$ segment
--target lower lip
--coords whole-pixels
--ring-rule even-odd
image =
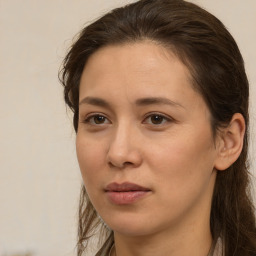
[[[112,203],[119,205],[124,205],[131,204],[135,202],[140,199],[141,199],[147,195],[151,191],[132,191],[122,192],[108,191],[106,192],[109,199]]]

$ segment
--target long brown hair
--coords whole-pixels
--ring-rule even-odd
[[[79,85],[82,72],[88,58],[100,48],[109,45],[119,45],[125,43],[131,43],[146,40],[150,40],[169,49],[188,67],[193,78],[193,87],[201,94],[209,108],[212,118],[211,123],[214,136],[218,128],[229,123],[234,113],[241,113],[244,117],[247,129],[244,138],[244,145],[241,154],[236,162],[225,171],[218,172],[212,202],[210,221],[211,232],[214,240],[221,236],[224,247],[223,255],[242,256],[256,255],[256,238],[255,215],[250,190],[250,176],[247,163],[248,135],[248,105],[249,87],[242,56],[233,38],[221,22],[211,14],[194,4],[181,0],[142,0],[120,8],[115,9],[83,29],[69,51],[64,61],[60,79],[64,87],[64,95],[66,103],[74,113],[73,124],[76,132],[78,128],[78,115]],[[82,189],[79,208],[78,255],[82,255],[89,239],[100,226],[106,231],[105,238],[109,246],[113,237],[113,233],[105,227],[99,219],[95,210],[89,199],[83,185]]]

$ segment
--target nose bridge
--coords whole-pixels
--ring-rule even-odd
[[[137,137],[138,139],[138,131],[135,126],[131,125],[127,120],[124,120],[119,122],[116,128],[113,132],[113,136],[112,137],[109,145],[108,156],[108,162],[112,165],[121,168],[128,164],[130,165],[137,166],[141,163],[141,153],[139,147]]]

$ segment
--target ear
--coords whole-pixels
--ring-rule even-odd
[[[245,121],[243,116],[239,113],[235,113],[232,118],[232,119],[227,127],[221,129],[217,139],[217,155],[218,153],[215,163],[215,167],[216,169],[221,171],[225,170],[233,164],[238,158],[242,150],[243,146],[243,142],[245,131]]]

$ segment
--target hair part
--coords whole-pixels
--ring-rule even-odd
[[[249,86],[244,67],[244,62],[237,45],[233,38],[221,22],[211,14],[194,4],[181,0],[141,0],[129,5],[113,10],[82,30],[63,62],[63,69],[59,76],[64,88],[64,97],[67,104],[74,113],[73,123],[76,133],[78,128],[79,98],[79,85],[83,70],[90,56],[99,49],[111,45],[121,45],[127,43],[134,43],[149,40],[161,45],[175,54],[187,67],[191,74],[194,88],[204,99],[211,113],[211,122],[214,135],[219,128],[228,124],[235,113],[241,113],[245,120],[246,128],[243,149],[237,161],[225,171],[218,172],[212,201],[210,224],[213,240],[221,236],[224,244],[224,255],[256,255],[256,233],[254,209],[249,188],[250,180],[247,161],[249,116],[248,109]],[[97,214],[87,195],[84,186],[81,193],[79,210],[78,255],[81,256],[86,246],[88,240],[96,229],[102,223],[98,221]],[[113,235],[107,231],[108,243]]]

